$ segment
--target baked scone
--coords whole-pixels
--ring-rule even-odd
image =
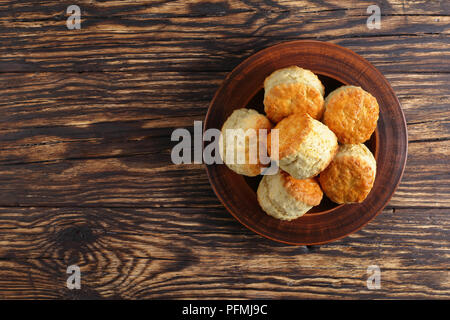
[[[239,174],[250,176],[255,176],[260,174],[262,169],[265,165],[261,164],[259,154],[259,129],[267,129],[267,136],[272,126],[271,122],[263,115],[252,109],[241,108],[234,111],[228,118],[223,125],[219,142],[219,150],[223,161],[230,169]],[[227,134],[227,129],[242,129],[238,139],[232,136]],[[256,153],[251,158],[249,152],[256,149]],[[227,157],[227,150],[231,150],[233,153]],[[239,154],[244,161],[239,161]],[[246,131],[249,129],[255,129],[251,131]],[[265,141],[262,145],[266,146]]]
[[[297,66],[289,67],[277,70],[265,79],[264,84],[265,93],[264,100],[265,112],[270,120],[275,123],[294,113],[307,113],[315,119],[321,119],[324,109],[324,94],[325,90],[323,85],[315,74],[309,70],[303,69]]]
[[[297,179],[307,179],[315,176],[327,167],[336,153],[338,148],[338,143],[335,134],[319,121],[306,114],[292,114],[278,123],[273,129],[278,129],[279,139],[279,145],[278,160],[271,144],[271,139],[272,131],[267,140],[268,152],[272,159],[278,161],[279,167]]]
[[[303,180],[295,179],[280,169],[276,175],[264,175],[258,187],[257,194],[258,201],[262,209],[269,215],[282,220],[292,220],[302,216],[314,206],[319,205],[322,199],[323,194],[317,181],[313,178]]]
[[[320,173],[319,180],[322,189],[329,199],[336,203],[354,203],[361,202],[367,197],[373,186],[376,174],[376,160],[368,148],[363,144],[349,144],[345,145],[341,145],[338,152],[332,162],[324,171]]]
[[[325,109],[322,121],[335,133],[340,143],[345,144],[355,144],[362,143],[368,140],[376,128],[379,115],[379,106],[375,97],[361,88],[354,86],[342,86],[329,94],[325,100]]]

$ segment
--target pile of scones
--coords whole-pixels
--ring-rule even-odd
[[[266,115],[260,114],[255,110],[243,108],[235,110],[224,123],[222,130],[221,156],[227,166],[236,173],[248,176],[258,176],[265,166],[259,161],[250,165],[247,154],[245,163],[226,163],[224,154],[227,145],[235,142],[226,140],[225,129],[255,129],[257,133],[261,129],[278,129],[279,141],[277,162],[280,169],[275,175],[264,175],[258,187],[257,196],[261,208],[269,215],[282,220],[292,220],[298,218],[322,201],[323,193],[332,201],[339,204],[361,202],[366,198],[373,186],[376,173],[376,161],[371,152],[363,143],[369,139],[376,128],[379,115],[379,108],[376,98],[361,88],[354,86],[343,86],[333,91],[324,99],[325,88],[317,76],[311,71],[295,66],[277,70],[264,80],[264,110]],[[263,145],[272,159],[270,131]],[[239,151],[248,153],[249,148],[247,140],[245,145]]]

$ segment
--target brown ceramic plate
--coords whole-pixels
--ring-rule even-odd
[[[252,108],[264,114],[263,99],[264,92],[263,85],[264,79],[274,71],[281,68],[296,65],[310,70],[317,74],[326,88],[326,95],[341,85],[355,85],[361,87],[376,97],[380,107],[380,114],[376,131],[366,144],[377,159],[377,174],[373,189],[363,203],[357,204],[336,205],[324,196],[322,203],[298,219],[287,222],[276,219],[264,213],[257,202],[256,191],[261,177],[250,178],[235,173],[222,164],[207,165],[207,171],[211,185],[219,199],[231,214],[246,227],[263,236],[284,243],[300,245],[323,244],[346,236],[360,229],[376,216],[387,205],[400,181],[404,170],[407,156],[407,132],[405,119],[399,103],[389,83],[376,68],[360,56],[350,50],[334,44],[316,41],[293,41],[279,44],[260,51],[244,61],[230,73],[216,93],[209,107],[203,129],[215,128],[220,129],[227,118],[236,109],[244,107]]]

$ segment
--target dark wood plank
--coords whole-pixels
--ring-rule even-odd
[[[390,203],[391,206],[442,207],[450,207],[449,197],[450,191],[450,173],[448,169],[450,150],[450,140],[442,140],[423,143],[409,143],[408,160],[404,175],[400,185]]]
[[[408,132],[412,134],[409,140],[418,140],[414,132],[419,123],[433,122],[449,120],[450,89],[449,84],[450,78],[448,74],[426,74],[422,73],[406,74],[396,74],[384,73],[385,77],[389,80],[400,102],[408,124]],[[432,132],[428,132],[421,138],[431,138]],[[443,132],[444,136],[448,130]]]
[[[173,207],[196,206],[206,207],[220,204],[212,191],[202,165],[175,165],[170,163],[170,148],[167,137],[163,137],[157,143],[153,138],[145,151],[147,154],[123,157],[114,156],[18,164],[0,166],[0,205],[5,206],[131,206],[144,207]],[[422,143],[412,143],[409,147],[409,156],[403,180],[391,201],[391,205],[403,207],[450,207],[450,200],[447,195],[450,191],[450,177],[447,166],[450,153],[450,140]],[[45,153],[45,146],[42,146],[40,152]]]
[[[369,290],[365,287],[367,276],[366,269],[337,269],[303,268],[300,273],[296,270],[290,269],[282,271],[274,270],[272,261],[270,265],[240,265],[241,260],[231,263],[218,262],[220,266],[217,271],[213,269],[216,265],[213,257],[200,268],[191,267],[195,262],[178,263],[171,261],[152,259],[133,259],[124,263],[114,256],[107,263],[107,271],[100,274],[96,273],[96,266],[92,267],[88,259],[81,267],[82,281],[81,290],[69,290],[65,287],[66,279],[66,263],[52,259],[4,260],[0,262],[0,270],[3,276],[0,280],[0,287],[5,288],[0,294],[1,299],[195,299],[371,299],[447,299],[449,294],[448,283],[444,280],[448,275],[449,270],[414,270],[382,269],[382,288],[378,290]],[[138,276],[133,277],[127,276],[130,271]],[[404,283],[408,283],[408,289],[404,290]]]
[[[299,13],[318,13],[341,11],[349,15],[359,15],[366,10],[369,5],[374,4],[370,0],[358,1],[344,1],[340,0],[318,1],[291,0],[271,1],[243,1],[235,0],[229,1],[213,0],[201,2],[177,0],[173,1],[165,1],[143,0],[139,1],[125,0],[106,0],[99,2],[95,2],[87,0],[80,0],[76,2],[83,10],[83,15],[90,17],[136,17],[142,19],[154,17],[188,17],[195,18],[209,16],[223,16],[230,13],[263,12],[284,12],[295,11]],[[64,19],[67,4],[54,0],[45,1],[38,6],[31,0],[1,0],[0,5],[0,18],[7,18],[17,20],[33,20]],[[447,2],[437,1],[415,0],[406,2],[399,0],[389,0],[378,3],[384,15],[435,15],[447,12],[450,8]],[[30,17],[30,13],[35,14]]]
[[[32,1],[0,1],[0,24],[2,28],[0,39],[3,44],[0,50],[0,70],[18,72],[48,71],[69,72],[135,70],[156,71],[228,71],[244,58],[261,49],[279,42],[291,39],[311,39],[328,40],[346,46],[359,53],[385,70],[406,72],[410,70],[419,71],[450,72],[447,68],[448,53],[445,49],[449,44],[449,29],[448,4],[425,1],[385,1],[381,5],[383,16],[381,29],[370,30],[366,26],[368,1],[356,4],[339,1],[316,2],[310,1],[262,2],[234,1],[225,2],[215,1],[203,3],[176,1],[147,2],[111,1],[96,3],[89,1],[79,1],[85,15],[81,30],[67,30],[65,23],[66,4],[55,1],[47,1],[43,6],[35,6]]]
[[[196,116],[198,120],[203,118],[210,100],[219,85],[225,77],[227,73],[157,72],[152,73],[122,72],[110,72],[106,73],[15,73],[0,74],[0,93],[3,99],[0,103],[1,114],[0,123],[0,129],[17,129],[23,127],[75,126],[83,127],[98,122],[133,121],[137,120],[144,121],[141,125],[150,126],[144,122],[152,119],[152,127],[164,126],[193,125],[192,120],[185,117]]]
[[[46,32],[35,36],[20,33],[11,37],[0,33],[0,41],[5,44],[0,49],[0,72],[74,72],[119,71],[163,72],[174,71],[190,72],[194,71],[205,72],[229,71],[237,65],[245,58],[260,50],[283,41],[299,39],[315,39],[332,42],[348,48],[360,54],[374,64],[383,72],[450,72],[448,65],[449,54],[446,49],[450,42],[449,37],[437,35],[402,36],[339,38],[333,37],[327,38],[305,37],[300,35],[272,37],[273,38],[246,36],[235,38],[184,39],[174,34],[175,39],[154,41],[145,37],[139,32],[129,35],[118,32],[105,37],[106,31],[97,33],[97,35],[69,34],[64,30],[59,33]],[[47,43],[54,43],[50,48]]]
[[[182,206],[188,203],[207,206],[218,203],[201,166],[176,166],[171,164],[170,153],[175,143],[170,141],[171,132],[176,128],[184,127],[192,130],[193,120],[202,120],[210,99],[226,73],[159,73],[147,74],[119,72],[115,73],[74,73],[4,74],[0,81],[0,93],[5,99],[0,104],[2,115],[0,122],[0,169],[0,204],[28,206],[37,205],[127,206],[131,204],[141,206]],[[449,73],[428,74],[425,82],[422,74],[393,74],[387,75],[398,95],[409,123],[409,157],[403,182],[391,202],[395,206],[450,207],[448,196],[450,180],[447,168],[449,152]]]
[[[8,73],[0,74],[0,95],[4,98],[0,103],[0,130],[7,130],[13,134],[17,132],[18,138],[40,133],[40,128],[45,131],[42,135],[48,134],[49,127],[62,127],[67,126],[78,127],[78,131],[96,131],[95,124],[135,121],[136,130],[139,126],[146,128],[164,127],[169,128],[193,126],[193,120],[203,120],[209,103],[218,87],[226,76],[226,72],[164,72],[143,73],[133,72],[106,72],[106,73]],[[449,74],[445,73],[425,74],[419,73],[385,74],[393,87],[401,103],[411,130],[421,123],[440,121],[447,121],[450,117],[448,106],[450,102]],[[439,137],[446,137],[447,131],[430,133]],[[117,130],[121,131],[121,126],[117,124]],[[33,132],[19,132],[33,129]]]
[[[345,239],[314,249],[284,245],[261,238],[239,225],[223,208],[199,209],[192,208],[151,210],[147,209],[120,209],[38,208],[34,209],[0,208],[0,237],[2,245],[0,251],[0,290],[2,298],[54,298],[83,296],[135,298],[249,298],[350,298],[354,297],[377,298],[445,298],[449,295],[447,241],[449,234],[447,209],[422,210],[410,209],[386,210],[364,229]],[[71,291],[65,288],[66,269],[69,264],[78,264],[82,271],[82,292]],[[371,291],[366,288],[367,266],[378,264],[382,271],[382,290]],[[403,289],[408,282],[408,290]]]

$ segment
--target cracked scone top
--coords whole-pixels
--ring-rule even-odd
[[[265,79],[264,84],[265,93],[264,94],[264,100],[265,112],[271,121],[276,123],[280,121],[284,118],[294,113],[307,113],[315,119],[321,119],[324,109],[324,87],[316,75],[309,70],[303,69],[297,66],[289,67],[277,70]]]
[[[268,149],[271,158],[278,161],[279,167],[297,179],[305,179],[313,177],[317,175],[326,168],[333,158],[337,151],[338,147],[337,139],[334,133],[330,130],[322,123],[305,114],[293,114],[279,122],[273,129],[279,129],[279,149],[278,160],[274,154],[272,154],[271,133],[267,139]]]
[[[322,122],[327,125],[336,135],[340,143],[345,144],[353,144],[362,143],[368,140],[376,128],[379,115],[379,106],[375,97],[361,88],[354,86],[342,86],[329,94],[325,100],[325,109]]]
[[[376,161],[369,149],[364,144],[349,144],[347,145],[341,145],[337,154],[331,163],[319,176],[319,181],[323,191],[329,199],[336,203],[342,204],[345,203],[355,203],[362,202],[370,192],[374,184],[376,173]]]
[[[276,175],[264,175],[260,183],[257,192],[257,199],[262,209],[269,215],[275,218],[289,221],[301,217],[314,206],[319,205],[323,196],[322,190],[316,180],[312,178],[302,180],[296,179],[292,177],[284,171],[280,170]]]

